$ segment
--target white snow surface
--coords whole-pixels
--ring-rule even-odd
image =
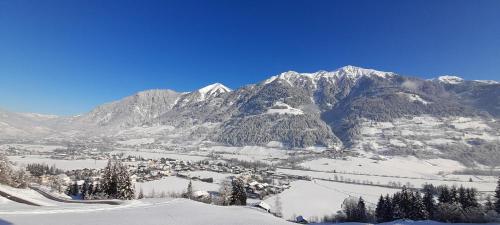
[[[232,90],[222,84],[218,83],[214,83],[214,84],[209,85],[198,90],[198,91],[201,95],[200,99],[201,101],[207,99],[205,98],[216,96],[220,94],[229,92]]]
[[[281,102],[276,102],[274,105],[274,107],[269,108],[266,113],[267,114],[283,114],[302,115],[303,113],[304,112],[300,109],[294,108],[285,103]]]
[[[4,210],[0,211],[0,224],[27,225],[86,225],[90,224],[97,225],[107,225],[111,224],[130,225],[156,225],[160,224],[165,225],[190,225],[203,224],[234,225],[293,224],[284,220],[271,215],[255,208],[249,207],[216,206],[183,199],[144,199],[140,200],[129,201],[128,204],[116,206],[101,206],[97,209],[95,205],[86,205],[82,204],[78,207],[68,208],[62,208],[40,207],[28,209],[16,209],[12,208],[9,212]]]
[[[150,181],[142,183],[136,183],[136,190],[142,189],[144,194],[149,197],[153,192],[155,197],[161,196],[162,194],[167,195],[173,193],[178,193],[176,194],[182,193],[186,191],[190,180],[181,178],[174,176],[170,176],[158,180]],[[219,185],[214,183],[210,183],[193,180],[192,183],[194,191],[219,191]]]
[[[458,84],[464,81],[464,79],[457,76],[445,75],[444,76],[440,76],[436,79],[439,81],[444,83],[453,84]]]
[[[105,167],[107,163],[107,160],[81,159],[83,160],[64,160],[47,158],[46,156],[34,155],[30,155],[28,156],[10,156],[8,157],[10,161],[16,163],[17,166],[26,166],[32,163],[43,163],[49,165],[49,166],[54,165],[58,168],[64,170],[85,169],[83,168],[96,169],[100,169]]]

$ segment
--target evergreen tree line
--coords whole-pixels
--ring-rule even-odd
[[[429,219],[444,222],[475,222],[479,223],[493,221],[497,215],[493,208],[493,204],[489,205],[488,204],[482,205],[477,201],[478,193],[474,188],[439,186],[437,188],[431,185],[425,185],[422,191],[423,195],[418,191],[414,191],[410,190],[405,187],[400,191],[391,196],[387,195],[379,198],[375,212],[376,222],[386,222],[401,219],[424,220]]]
[[[123,164],[119,161],[115,161],[109,160],[107,165],[104,171],[99,185],[98,183],[95,184],[89,179],[85,179],[85,181],[82,185],[78,185],[76,182],[69,186],[67,192],[68,195],[79,196],[83,199],[116,199],[129,200],[135,198],[135,193],[132,181],[129,174],[127,166]]]
[[[64,171],[55,167],[55,165],[53,165],[49,167],[47,164],[43,163],[42,164],[38,163],[32,163],[34,164],[29,164],[26,166],[26,170],[29,171],[32,176],[39,177],[43,175],[56,175],[64,173]]]
[[[341,213],[337,215],[337,221],[348,222],[370,222],[374,220],[374,216],[372,210],[368,209],[365,202],[363,198],[356,199],[352,197],[345,199],[342,205],[342,211]]]

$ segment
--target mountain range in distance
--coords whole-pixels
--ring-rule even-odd
[[[275,146],[288,149],[320,148],[349,149],[360,151],[372,151],[387,154],[454,155],[460,160],[465,157],[484,164],[500,163],[500,122],[500,83],[496,81],[468,80],[453,76],[444,76],[428,80],[353,66],[346,66],[333,71],[320,71],[313,73],[284,72],[258,83],[232,90],[219,82],[191,92],[182,93],[167,89],[146,90],[113,102],[102,104],[86,114],[69,117],[50,116],[33,113],[18,113],[0,110],[0,140],[55,140],[66,141],[91,139],[122,140],[150,138],[163,143],[210,143],[233,146]]]

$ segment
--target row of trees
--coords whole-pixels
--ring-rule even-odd
[[[32,176],[39,177],[43,175],[56,175],[64,173],[64,171],[55,167],[55,165],[50,166],[50,168],[47,164],[41,163],[43,164],[37,163],[32,163],[34,164],[29,164],[26,166],[26,170],[29,171]]]
[[[422,192],[411,190],[405,187],[400,191],[392,195],[380,196],[375,210],[367,206],[363,198],[356,198],[352,197],[345,199],[342,205],[342,210],[337,213],[334,218],[325,217],[323,221],[348,222],[387,222],[400,219],[425,220],[428,219],[446,222],[471,222],[480,223],[489,222],[497,220],[500,213],[500,178],[495,193],[495,200],[493,201],[488,197],[484,205],[478,202],[478,193],[474,188],[440,186],[435,188],[433,185],[424,185]]]
[[[395,193],[392,197],[388,195],[380,197],[375,211],[375,215],[377,222],[386,222],[398,219],[404,219],[421,220],[430,219],[445,222],[488,222],[497,216],[492,207],[487,204],[481,205],[477,199],[478,192],[472,188],[440,186],[436,188],[430,185],[423,188],[423,197],[420,192],[410,190],[405,187],[399,192]]]

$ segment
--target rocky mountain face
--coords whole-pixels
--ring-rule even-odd
[[[393,128],[378,125],[397,121],[417,125],[411,129],[427,129],[427,125],[412,121],[412,118],[436,118],[440,120],[451,121],[455,119],[466,118],[489,127],[488,137],[469,137],[471,130],[450,129],[448,135],[454,144],[472,147],[473,139],[480,139],[480,143],[492,143],[497,146],[499,139],[494,137],[499,129],[497,120],[500,115],[500,83],[493,81],[468,81],[452,76],[444,76],[430,80],[408,77],[389,72],[385,72],[351,66],[347,66],[331,72],[321,71],[314,73],[299,73],[291,71],[274,76],[260,83],[250,85],[233,90],[217,83],[189,93],[180,93],[170,90],[152,90],[144,91],[117,101],[100,106],[81,116],[69,118],[26,119],[22,114],[4,112],[0,118],[3,137],[25,137],[35,135],[39,137],[49,133],[65,135],[99,135],[109,137],[118,137],[126,130],[129,137],[144,135],[144,129],[167,127],[168,133],[164,129],[158,138],[193,138],[211,141],[234,146],[255,145],[266,145],[270,143],[281,143],[284,147],[299,148],[314,146],[341,147],[391,152],[399,151],[403,148],[416,148],[408,143],[396,145],[386,143],[381,146],[366,146],[367,128],[378,130],[371,133],[381,140],[388,136],[390,132],[404,132]],[[422,151],[444,151],[436,145],[422,143]],[[39,128],[40,132],[30,129],[32,123]],[[442,126],[453,126],[452,122]]]

